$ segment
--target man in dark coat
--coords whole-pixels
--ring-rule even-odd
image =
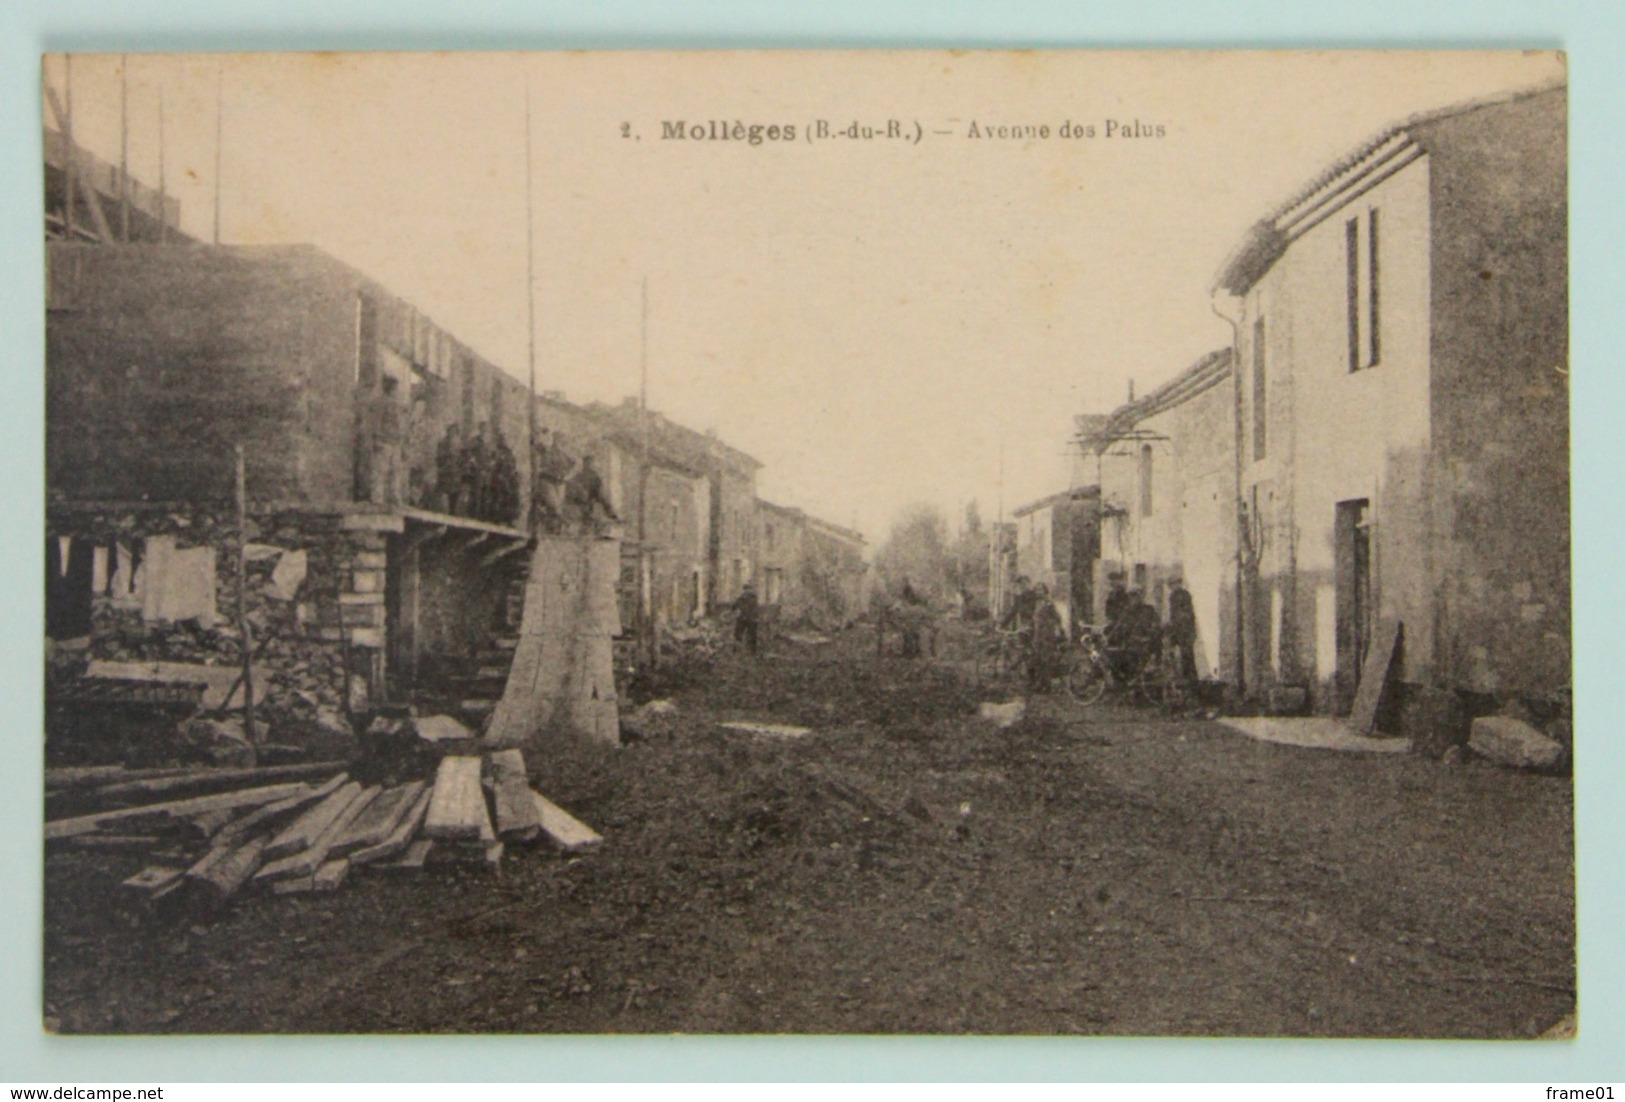
[[[489,494],[486,519],[496,524],[511,525],[517,518],[519,499],[519,473],[515,455],[498,425],[490,449]]]
[[[589,453],[582,457],[581,466],[569,480],[566,489],[567,500],[572,510],[579,519],[583,532],[591,531],[595,526],[597,508],[601,506],[610,521],[618,522],[619,518],[606,491],[601,477],[596,468],[593,456]]]
[[[760,604],[753,585],[746,582],[739,596],[731,605],[735,614],[734,637],[736,642],[744,642],[750,654],[754,655],[758,651]]]
[[[1169,644],[1176,649],[1177,668],[1180,678],[1188,684],[1194,684],[1198,679],[1194,655],[1194,649],[1197,633],[1197,624],[1192,596],[1184,586],[1182,578],[1176,575],[1173,579],[1168,598],[1169,617],[1167,634]]]
[[[552,432],[541,429],[534,450],[535,486],[533,496],[533,523],[538,531],[557,532],[561,530],[565,514],[566,481],[575,464]]]
[[[1059,612],[1051,599],[1047,585],[1040,583],[1033,592],[1035,606],[1030,625],[1031,635],[1028,670],[1030,690],[1037,693],[1048,692],[1059,669],[1061,648],[1065,637],[1065,630]]]
[[[485,519],[491,459],[486,422],[480,422],[474,436],[463,450],[461,465],[461,477],[462,515],[477,519]]]
[[[1002,624],[1005,629],[1018,628],[1024,633],[1030,628],[1033,614],[1036,609],[1038,600],[1037,595],[1027,576],[1019,574],[1015,580],[1015,593]]]
[[[1110,587],[1104,605],[1105,627],[1108,638],[1118,634],[1128,603],[1128,594],[1125,588],[1123,575],[1115,572],[1110,579]]]
[[[1155,608],[1144,600],[1143,593],[1138,589],[1130,589],[1127,594],[1126,606],[1121,622],[1118,647],[1120,677],[1131,679],[1138,675],[1157,654],[1161,645],[1162,625]]]
[[[434,507],[445,513],[455,515],[462,509],[462,457],[464,449],[460,422],[451,422],[447,426],[435,452],[436,476],[436,502]]]

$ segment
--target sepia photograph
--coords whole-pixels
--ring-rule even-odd
[[[928,1034],[1565,1040],[1578,1033],[1572,695],[1567,58],[1554,50],[1174,50],[56,53],[41,57],[45,265],[44,1030],[57,1034]]]

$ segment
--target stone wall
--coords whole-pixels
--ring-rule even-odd
[[[346,516],[289,510],[252,514],[247,529],[250,555],[244,590],[246,617],[258,656],[254,664],[256,712],[262,739],[293,743],[315,728],[332,732],[343,713],[347,687],[355,705],[363,705],[382,682],[384,532],[347,526]],[[224,509],[57,505],[47,517],[47,539],[65,535],[108,549],[105,583],[92,595],[89,645],[58,663],[56,673],[69,678],[82,676],[87,660],[184,662],[237,669],[242,661],[237,615],[237,548],[234,516]],[[140,589],[112,592],[123,574],[116,564],[135,560],[160,536],[172,537],[177,548],[209,547],[214,553],[216,622],[148,620],[143,611],[142,590],[153,583],[140,568]],[[307,570],[289,600],[274,595],[276,565],[291,553],[303,551]],[[349,638],[348,671],[343,639]]]

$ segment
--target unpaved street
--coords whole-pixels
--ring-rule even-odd
[[[1081,709],[1061,696],[1036,701],[1021,724],[1003,731],[973,717],[983,693],[947,667],[873,657],[873,637],[855,634],[821,647],[781,643],[759,659],[728,654],[663,686],[677,711],[628,724],[640,737],[621,750],[584,747],[531,756],[537,787],[605,834],[603,849],[579,858],[513,847],[499,877],[470,870],[361,874],[335,896],[247,897],[216,922],[132,915],[115,904],[116,885],[142,858],[52,851],[46,863],[46,1018],[63,1032],[363,1031],[1100,1033],[1532,1037],[1572,1010],[1575,960],[1571,782],[1402,755],[1348,755],[1258,743],[1207,720],[1168,720],[1134,709]],[[727,718],[803,724],[814,732],[798,739],[731,733],[715,726]]]

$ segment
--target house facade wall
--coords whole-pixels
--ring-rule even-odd
[[[1099,456],[1100,500],[1100,555],[1093,598],[1096,622],[1104,622],[1104,606],[1112,575],[1121,575],[1126,586],[1143,588],[1144,596],[1166,621],[1172,578],[1181,577],[1192,598],[1197,620],[1196,665],[1203,678],[1233,680],[1237,666],[1234,383],[1228,369],[1211,373],[1190,395],[1124,424]]]
[[[754,471],[746,471],[720,464],[713,472],[711,511],[711,546],[712,608],[736,600],[744,584],[754,581],[756,571],[756,496]]]
[[[810,601],[807,583],[809,544],[807,517],[798,511],[759,501],[756,512],[757,583],[758,597],[765,604],[778,607],[780,619],[793,620],[805,611]]]
[[[1372,625],[1397,619],[1405,629],[1400,677],[1427,681],[1434,654],[1433,560],[1427,518],[1432,498],[1430,479],[1430,165],[1423,157],[1339,205],[1298,237],[1245,298],[1237,370],[1240,410],[1245,665],[1250,689],[1285,683],[1310,688],[1316,708],[1341,711],[1351,702],[1359,670],[1338,665],[1340,607],[1337,520],[1340,503],[1366,502]],[[1367,218],[1378,211],[1378,362],[1357,370],[1350,367],[1348,222]],[[1259,355],[1264,363],[1262,396],[1255,382]]]
[[[437,510],[435,450],[448,424],[500,426],[519,468],[521,512],[515,523],[523,528],[529,496],[527,389],[459,343],[414,308],[314,247],[98,246],[49,241],[47,345],[47,466],[50,489],[80,500],[202,500],[232,493],[234,444],[245,446],[249,498],[329,507],[365,496],[357,466],[358,400],[389,374],[398,380],[406,503]]]
[[[1437,647],[1434,676],[1439,684],[1484,694],[1549,693],[1571,684],[1571,638],[1566,157],[1566,95],[1560,89],[1451,118],[1421,131],[1435,169],[1431,182],[1434,231],[1431,244],[1433,315],[1430,437],[1434,440],[1433,474],[1438,490],[1430,516],[1434,528]]]

